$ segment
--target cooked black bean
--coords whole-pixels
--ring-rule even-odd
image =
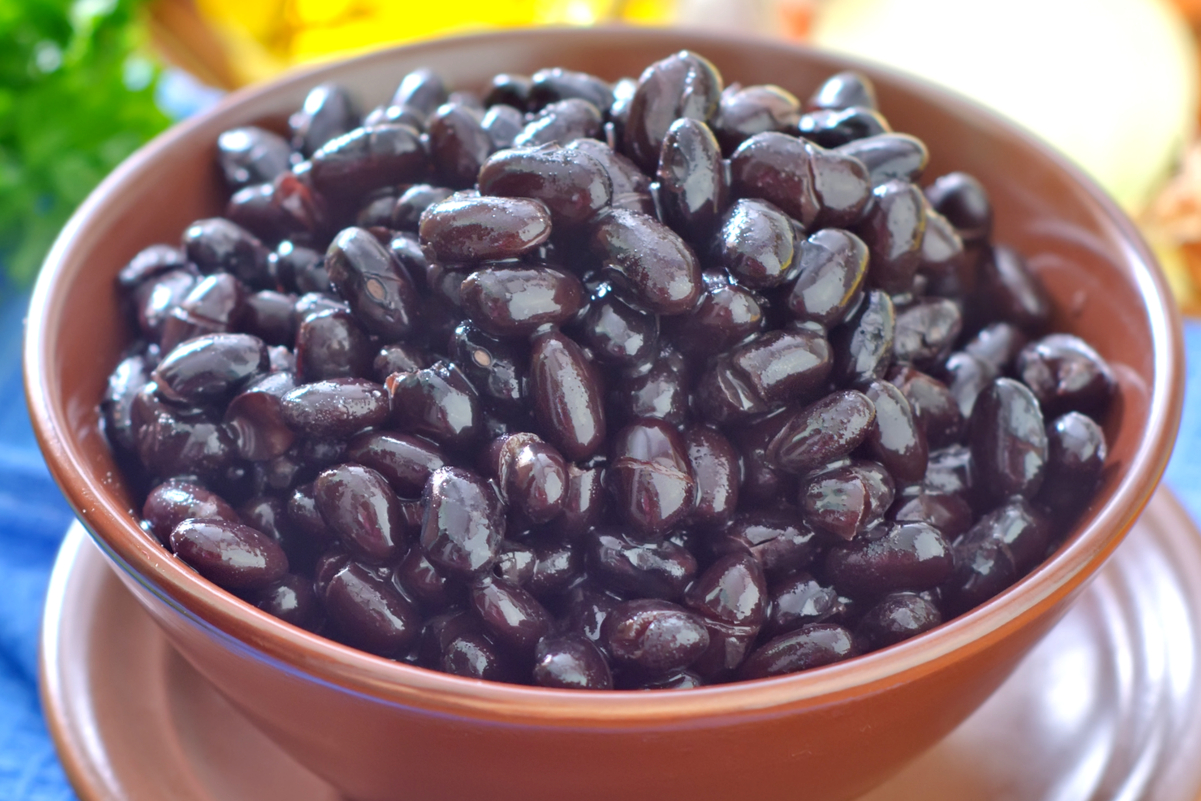
[[[888,132],[855,140],[839,147],[840,152],[858,159],[867,169],[872,186],[879,186],[890,180],[899,179],[909,182],[915,182],[921,177],[929,158],[928,150],[921,140],[906,134]]]
[[[105,435],[111,444],[127,451],[133,451],[135,447],[135,432],[131,415],[131,409],[136,395],[149,380],[149,366],[144,356],[136,355],[122,360],[109,376],[105,394],[100,405]]]
[[[493,76],[488,90],[483,98],[485,105],[490,106],[501,103],[525,110],[528,103],[532,84],[531,78],[525,75],[506,73],[501,73]]]
[[[877,103],[874,85],[868,77],[859,72],[848,70],[836,74],[825,80],[805,104],[806,110],[819,109],[831,109],[838,110],[853,107],[877,108]]]
[[[353,101],[344,88],[334,83],[324,83],[308,92],[301,110],[289,117],[289,124],[293,137],[293,146],[309,157],[329,141],[357,127],[358,115]]]
[[[798,121],[797,126],[800,136],[824,148],[835,148],[853,141],[890,132],[891,129],[887,121],[877,110],[861,106],[852,106],[840,109],[815,109],[801,116]]]
[[[876,419],[876,412],[873,402],[866,394],[853,390],[842,390],[830,394],[818,401],[791,413],[767,449],[768,458],[777,466],[790,472],[805,473],[848,455],[872,433]]]
[[[794,223],[780,210],[766,200],[742,199],[735,202],[722,218],[720,228],[714,237],[713,256],[715,263],[728,271],[733,277],[750,288],[763,289],[773,287],[785,282],[796,272],[794,265],[796,250]]]
[[[1094,494],[1108,454],[1106,438],[1100,426],[1090,418],[1078,412],[1070,412],[1051,421],[1047,426],[1048,453],[1045,477],[1036,501],[1062,518],[1071,516],[1084,507]]]
[[[722,77],[714,65],[696,53],[682,51],[648,66],[642,74],[629,104],[628,116],[624,126],[622,151],[649,174],[657,167],[663,140],[672,124],[681,117],[706,122],[714,117],[723,88]]]
[[[563,505],[563,512],[555,523],[564,533],[570,536],[582,534],[598,523],[605,508],[605,495],[603,487],[604,469],[596,468],[582,469],[573,464],[568,464],[568,486]]]
[[[493,151],[505,150],[512,147],[515,139],[523,131],[525,124],[525,117],[523,113],[513,106],[498,103],[490,107],[481,120],[481,125],[488,134],[491,141]]]
[[[592,298],[579,322],[579,336],[585,346],[592,350],[599,360],[612,364],[623,365],[638,365],[648,362],[656,350],[659,338],[659,319],[657,315],[632,305],[617,296],[608,284],[602,282],[593,293]]]
[[[551,446],[532,434],[519,434],[504,437],[496,443],[496,479],[506,502],[533,523],[544,523],[556,517],[562,510],[568,494],[568,481],[567,466],[562,456]]]
[[[700,617],[670,602],[651,599],[627,601],[619,605],[607,616],[603,625],[603,636],[609,652],[616,661],[650,672],[659,672],[685,668],[697,660],[709,646],[709,634]]]
[[[417,608],[386,581],[361,564],[350,561],[335,573],[325,589],[324,596],[327,611],[340,636],[350,644],[369,652],[386,656],[396,656],[416,642],[421,630],[421,616]]]
[[[334,240],[326,253],[325,264],[331,280],[356,317],[370,333],[389,339],[404,338],[414,332],[419,312],[419,302],[416,287],[386,247],[367,231],[360,228],[346,228]]]
[[[323,518],[353,556],[371,563],[383,563],[391,561],[403,551],[404,537],[398,502],[395,494],[383,476],[371,469],[353,464],[345,464],[323,471],[314,482],[314,492],[317,508]]]
[[[534,198],[542,201],[550,211],[554,227],[569,227],[579,225],[610,204],[613,192],[612,182],[604,165],[584,150],[551,146],[536,148],[522,148],[502,151],[489,158],[479,171],[478,184],[481,194],[514,197]]]
[[[744,140],[756,134],[771,131],[786,133],[795,128],[801,115],[799,99],[786,90],[774,85],[758,85],[745,87],[735,84],[725,88],[721,95],[717,113],[711,124],[715,134],[726,153],[732,152]]]
[[[447,448],[460,449],[468,446],[479,438],[484,430],[478,394],[458,366],[450,362],[440,361],[428,368],[409,373],[397,373],[389,377],[386,384],[394,420],[403,430],[427,436]]]
[[[689,414],[689,393],[692,371],[684,356],[669,346],[664,346],[644,374],[624,374],[610,393],[610,408],[622,422],[642,418],[658,419],[678,427],[685,423]]]
[[[1078,337],[1066,334],[1052,334],[1030,344],[1018,354],[1015,369],[1017,375],[1033,392],[1045,414],[1051,418],[1071,411],[1078,411],[1095,418],[1102,416],[1116,390],[1116,380],[1110,367],[1094,349]]]
[[[595,139],[586,138],[577,140],[568,145],[566,149],[581,151],[592,157],[603,166],[609,178],[612,189],[611,205],[615,208],[625,209],[654,215],[655,208],[650,191],[651,179],[645,174],[627,157],[615,151],[608,145]]]
[[[615,499],[615,510],[640,537],[658,538],[688,516],[694,504],[695,482],[689,466],[685,444],[677,431],[662,421],[644,419],[628,425],[616,434],[612,448],[612,460],[607,471],[608,480]]]
[[[813,225],[824,227],[850,227],[860,220],[872,198],[872,184],[863,163],[855,157],[836,150],[826,150],[816,144],[807,144],[806,149],[810,156],[810,167],[813,173],[814,189],[821,207]]]
[[[738,506],[740,477],[740,470],[737,452],[727,438],[715,428],[697,425],[687,429],[683,435],[689,469],[695,484],[695,503],[689,517],[690,521],[703,526],[718,526],[731,517]]]
[[[924,191],[934,209],[952,223],[965,242],[985,241],[992,233],[993,211],[987,192],[977,179],[965,173],[953,172],[939,177]]]
[[[976,356],[966,352],[957,352],[950,355],[944,364],[942,373],[949,390],[959,406],[961,414],[965,420],[970,419],[980,393],[986,389],[998,375],[999,371],[990,363]]]
[[[606,109],[613,103],[613,93],[609,83],[591,74],[559,68],[540,69],[531,76],[528,95],[528,101],[536,107],[571,98],[577,98],[588,101],[600,109]]]
[[[451,336],[447,352],[452,361],[461,368],[464,374],[486,403],[505,408],[512,408],[521,405],[527,397],[526,384],[529,354],[523,343],[495,338],[484,333],[471,322],[463,322],[457,326]],[[402,372],[410,372],[413,368],[407,368]]]
[[[880,521],[893,502],[895,488],[892,477],[883,466],[873,462],[861,461],[818,473],[808,478],[801,488],[798,504],[808,524],[848,541]]]
[[[227,183],[231,188],[236,189],[251,185],[270,182],[279,174],[291,168],[292,150],[287,141],[273,132],[254,126],[246,126],[225,131],[217,139],[218,160]]]
[[[135,448],[140,461],[152,475],[163,477],[186,475],[213,475],[227,467],[236,455],[236,446],[230,433],[225,426],[193,411],[182,414],[160,405],[140,423],[135,422]],[[131,417],[138,420],[136,397],[131,409]],[[155,384],[151,381],[143,391],[154,392]]]
[[[417,602],[423,611],[436,612],[447,609],[457,598],[456,586],[436,567],[428,560],[420,548],[412,547],[394,569],[391,578],[393,585],[398,587],[402,594],[410,597]]]
[[[169,400],[196,405],[218,402],[226,399],[251,380],[267,371],[269,366],[266,346],[259,338],[245,334],[222,333],[198,337],[176,347],[157,365],[153,375],[163,396]]]
[[[955,546],[955,571],[940,588],[944,606],[950,616],[958,615],[985,602],[1013,584],[1019,577],[1011,554],[1007,546],[998,539],[987,538]]]
[[[739,512],[720,537],[713,541],[713,551],[719,555],[734,552],[748,552],[757,558],[767,575],[784,575],[807,566],[819,550],[817,535],[794,510],[785,507],[780,509]]]
[[[955,542],[956,547],[971,547],[986,540],[992,540],[1004,544],[1013,560],[1013,564],[1019,576],[1028,572],[1045,557],[1052,535],[1051,522],[1047,516],[1022,498],[1018,497],[1009,500],[979,519],[968,532]]]
[[[856,632],[867,639],[872,648],[883,648],[905,640],[929,630],[942,623],[943,619],[940,610],[921,595],[911,592],[891,593],[864,614]]]
[[[963,445],[953,445],[933,451],[929,455],[926,474],[923,480],[923,487],[931,492],[956,495],[967,501],[972,494],[973,484],[972,454],[970,448]]]
[[[234,223],[222,218],[211,218],[193,223],[184,233],[183,244],[188,260],[199,268],[202,273],[226,272],[251,286],[270,289],[271,284],[267,263],[268,250],[257,237]]]
[[[330,379],[371,376],[372,354],[371,344],[364,329],[349,312],[336,308],[320,311],[303,318],[298,328],[295,350],[297,375],[301,381],[308,382]]]
[[[485,628],[500,643],[524,654],[530,654],[540,639],[549,632],[552,622],[551,616],[535,598],[523,589],[488,574],[484,574],[475,579],[470,588],[471,605],[483,623]]]
[[[887,515],[890,520],[901,523],[916,522],[927,523],[940,531],[947,539],[952,540],[970,528],[974,516],[971,507],[963,495],[943,493],[919,487],[915,492],[909,490],[898,499]],[[931,480],[931,470],[927,471],[927,481]]]
[[[915,273],[921,262],[921,245],[925,228],[925,201],[920,190],[906,181],[894,179],[878,185],[873,192],[873,201],[855,231],[867,245],[871,254],[868,277],[869,283],[891,294],[911,292]]]
[[[432,473],[425,489],[426,512],[421,533],[421,547],[431,562],[457,576],[475,575],[487,570],[495,559],[505,532],[505,522],[498,493],[490,484],[471,472],[456,467],[442,467]]]
[[[1008,372],[1020,352],[1026,347],[1028,339],[1022,331],[1010,323],[998,322],[984,327],[964,346],[963,350],[993,366],[998,373],[1003,374]]]
[[[310,580],[295,573],[289,573],[278,582],[259,593],[255,605],[275,617],[300,628],[314,631],[319,624],[323,614],[321,603],[317,598]]]
[[[403,497],[416,497],[420,495],[431,473],[446,464],[446,459],[438,446],[427,440],[408,434],[378,431],[366,431],[351,439],[348,445],[346,455],[348,459],[378,472],[386,478],[396,493]]]
[[[649,215],[617,208],[599,218],[593,230],[591,246],[594,254],[602,263],[604,272],[618,289],[629,293],[634,300],[649,310],[662,315],[678,314],[691,310],[701,291],[700,267],[694,252],[676,233]]]
[[[921,591],[934,588],[947,579],[955,565],[950,546],[938,530],[925,523],[906,523],[902,524],[882,524],[848,542],[834,545],[827,551],[823,567],[826,576],[839,592],[854,597],[876,597],[902,590]]]
[[[611,672],[606,658],[593,642],[580,635],[546,637],[539,641],[535,650],[534,683],[540,686],[567,689],[594,690],[611,689],[613,684]]]
[[[530,385],[535,417],[551,441],[570,460],[581,460],[591,456],[602,445],[606,430],[600,379],[595,368],[575,342],[556,330],[534,336],[530,361]]]
[[[920,299],[897,309],[893,345],[894,360],[899,363],[912,363],[920,369],[928,369],[942,363],[951,352],[962,328],[962,313],[958,304],[951,300],[943,298]]]
[[[908,365],[896,365],[887,373],[887,380],[899,389],[909,402],[915,419],[924,432],[930,449],[934,449],[954,444],[959,441],[965,425],[965,420],[955,396],[946,385],[930,376]]]
[[[639,597],[675,599],[680,597],[691,580],[695,577],[698,567],[696,559],[690,551],[670,541],[651,543],[635,542],[616,529],[598,529],[587,536],[586,555],[589,573],[603,582],[605,586],[622,593]]]
[[[790,633],[782,635],[768,642],[752,653],[743,664],[738,675],[739,679],[747,680],[770,677],[818,667],[847,659],[859,653],[852,634],[842,627],[831,623],[808,623]]]
[[[816,193],[810,163],[811,155],[804,141],[790,135],[772,132],[753,135],[741,144],[730,159],[732,183],[731,188],[735,196],[756,198],[771,202],[804,226],[809,226],[817,219],[821,205]]]
[[[879,289],[868,292],[855,313],[831,331],[830,342],[834,360],[831,376],[836,383],[843,384],[883,377],[891,362],[895,332],[895,308],[889,295]]]
[[[822,584],[807,573],[802,572],[791,576],[772,588],[770,593],[769,616],[762,629],[770,635],[777,635],[797,629],[806,624],[841,620],[846,611],[846,603],[833,588]]]
[[[473,322],[489,334],[502,337],[526,337],[547,324],[559,325],[579,312],[583,301],[583,287],[576,277],[568,273],[545,267],[521,267],[517,268],[488,268],[473,272],[463,279],[460,292],[464,311]]]
[[[866,438],[866,447],[876,461],[884,465],[899,482],[908,483],[920,481],[926,473],[928,458],[928,445],[924,431],[918,424],[908,400],[893,384],[882,380],[874,380],[861,385],[862,392],[870,399],[876,410],[875,421]]]
[[[141,282],[134,290],[131,304],[135,311],[138,328],[141,334],[153,343],[163,338],[164,328],[178,312],[177,308],[194,290],[200,280],[193,268],[179,268],[170,270]],[[176,336],[171,344],[176,344],[188,337]],[[220,277],[233,281],[232,276],[222,274]],[[226,329],[215,326],[208,331]],[[185,321],[179,320],[175,325],[182,325]]]
[[[703,286],[699,301],[693,309],[684,314],[668,318],[662,321],[676,349],[691,356],[707,357],[713,353],[725,351],[750,335],[762,330],[765,319],[759,298],[749,290],[731,282],[726,271],[708,271],[702,274]]]
[[[438,178],[443,185],[455,188],[467,188],[473,186],[481,166],[493,151],[492,137],[484,127],[482,113],[461,104],[447,103],[440,106],[429,118],[426,129],[428,133],[432,158]]]
[[[365,428],[380,425],[388,419],[389,413],[388,393],[383,386],[367,380],[350,378],[335,378],[302,385],[284,395],[282,402],[284,420],[292,427],[308,436],[317,438],[346,437]]]
[[[234,523],[242,522],[240,516],[223,498],[199,485],[179,480],[171,480],[158,485],[148,495],[142,508],[142,516],[152,534],[164,544],[168,544],[171,533],[180,523],[189,518],[218,519]]]
[[[673,122],[663,140],[657,173],[660,197],[665,222],[682,235],[697,238],[707,235],[715,226],[727,203],[728,190],[720,147],[713,133],[704,122],[684,117]]]
[[[231,590],[263,589],[281,579],[288,571],[288,559],[279,545],[258,531],[242,524],[219,518],[190,518],[182,521],[170,532],[169,543],[174,553],[203,576],[224,589]]]
[[[969,434],[974,474],[973,482],[979,491],[996,503],[1014,495],[1031,498],[1037,493],[1042,482],[1048,457],[1048,441],[1043,417],[1036,398],[1026,386],[1012,379],[998,377],[979,397],[969,422]]]
[[[429,206],[421,216],[419,230],[422,242],[428,244],[436,258],[449,262],[477,261],[516,257],[545,242],[551,231],[551,218],[548,208],[540,201],[522,198],[453,195],[443,201]]]
[[[971,312],[980,322],[997,320],[1015,325],[1028,335],[1036,336],[1042,333],[1049,323],[1052,303],[1040,278],[1031,270],[1022,256],[1008,247],[998,245],[988,249],[979,263],[977,287],[969,305]]]
[[[527,147],[554,144],[566,145],[581,138],[594,138],[600,135],[603,119],[600,110],[589,101],[578,98],[570,98],[544,106],[514,139],[513,144],[517,147]]]
[[[310,175],[313,188],[332,197],[360,196],[382,187],[418,180],[426,174],[429,158],[418,131],[406,125],[382,124],[377,126],[359,128],[329,141],[312,154]]]
[[[235,439],[239,457],[254,462],[266,461],[281,456],[291,448],[295,439],[295,432],[290,428],[283,409],[283,397],[295,388],[294,374],[288,372],[275,372],[256,381],[229,402],[223,420]]]

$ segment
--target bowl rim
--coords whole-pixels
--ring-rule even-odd
[[[1179,313],[1158,262],[1126,214],[1080,169],[1030,132],[967,98],[884,65],[779,40],[685,28],[643,28],[614,25],[583,29],[567,27],[522,28],[443,38],[389,48],[293,71],[273,80],[234,92],[208,111],[175,125],[130,156],[89,195],[58,236],[39,274],[30,304],[23,352],[27,401],[34,431],[53,477],[102,550],[134,581],[219,637],[235,640],[290,673],[299,672],[322,683],[388,703],[471,717],[520,719],[543,725],[568,725],[581,722],[641,725],[702,716],[738,716],[787,705],[825,705],[840,696],[898,683],[903,675],[931,672],[951,656],[971,654],[1078,590],[1114,550],[1152,495],[1170,457],[1183,407],[1183,341]],[[342,64],[391,60],[398,52],[413,56],[442,49],[448,43],[482,43],[547,39],[570,37],[589,47],[637,39],[677,47],[671,40],[684,39],[703,55],[705,44],[752,46],[767,53],[800,50],[838,70],[855,69],[882,74],[909,91],[932,97],[988,125],[1008,129],[1068,173],[1116,227],[1140,292],[1153,343],[1153,376],[1145,436],[1113,494],[1072,541],[1019,582],[986,603],[917,638],[848,661],[800,673],[667,693],[628,691],[593,693],[512,685],[458,677],[374,656],[286,624],[202,579],[129,520],[126,510],[89,471],[64,410],[50,404],[56,334],[47,321],[57,318],[62,302],[59,279],[81,234],[101,215],[106,197],[213,118],[245,107],[285,87],[311,86]]]

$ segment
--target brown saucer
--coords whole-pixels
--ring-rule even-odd
[[[1174,498],[1161,488],[1114,557],[1072,609],[994,696],[945,740],[863,801],[992,801],[1002,799],[1141,799],[1145,801],[1194,801],[1201,786],[1201,596],[1201,536]],[[82,527],[75,523],[65,539],[52,576],[42,632],[41,675],[44,710],[64,766],[82,801],[336,801],[338,793],[263,737],[169,646],[154,623],[122,586]]]

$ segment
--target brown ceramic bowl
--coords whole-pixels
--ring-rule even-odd
[[[173,128],[129,159],[92,195],[64,230],[41,273],[31,308],[25,354],[30,409],[44,453],[66,496],[133,592],[184,656],[281,747],[356,800],[510,798],[519,799],[846,799],[881,781],[950,731],[981,703],[1060,617],[1125,534],[1151,495],[1170,453],[1180,414],[1182,348],[1174,305],[1153,258],[1128,220],[1090,181],[1032,137],[967,101],[887,71],[777,42],[677,31],[604,29],[518,31],[420,44],[321,67],[234,95],[212,111]],[[406,70],[430,65],[459,87],[479,87],[492,73],[561,65],[617,79],[684,47],[709,56],[729,82],[777,83],[805,98],[824,77],[851,65],[876,80],[883,112],[896,128],[923,137],[933,154],[928,176],[962,168],[987,185],[996,207],[997,238],[1027,253],[1055,299],[1056,327],[1088,338],[1115,367],[1122,389],[1105,425],[1112,448],[1100,491],[1089,511],[1056,555],[998,598],[926,635],[873,654],[803,674],[688,691],[589,693],[547,690],[467,680],[376,658],[291,627],[205,582],[142,531],[98,426],[96,407],[109,372],[130,336],[118,310],[113,276],[146,244],[177,240],[188,222],[223,209],[223,191],[212,161],[215,138],[226,128],[287,115],[319,80],[340,80],[369,107],[388,97]]]

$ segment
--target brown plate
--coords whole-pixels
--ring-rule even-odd
[[[1000,690],[953,734],[863,801],[1038,799],[1143,799],[1147,801],[1193,801],[1201,784],[1201,630],[1201,536],[1169,491],[1160,490],[1119,550],[1075,606],[1031,654]],[[81,801],[219,801],[333,801],[339,797],[331,787],[291,759],[230,706],[167,642],[160,630],[118,580],[85,530],[75,523],[67,535],[53,572],[42,632],[41,673],[44,709],[60,755]]]

